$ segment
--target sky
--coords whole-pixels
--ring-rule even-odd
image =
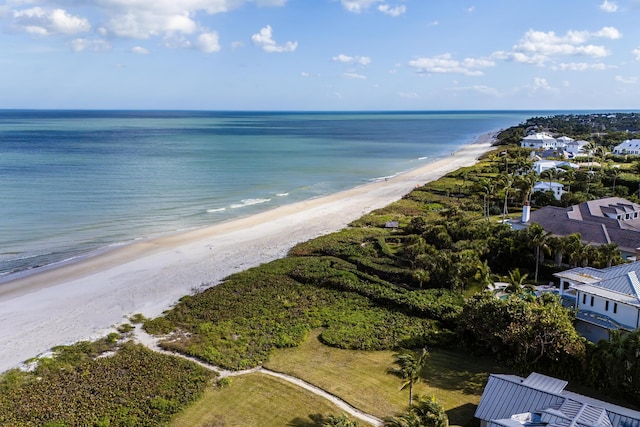
[[[640,0],[0,0],[0,109],[174,109],[191,110],[555,110],[638,110],[640,101]]]

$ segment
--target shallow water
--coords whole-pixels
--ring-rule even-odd
[[[446,155],[487,132],[515,125],[538,112],[306,113],[139,111],[36,111],[0,110],[0,283],[37,266],[49,265],[134,240],[206,225],[256,213],[270,208],[332,193],[414,168]]]

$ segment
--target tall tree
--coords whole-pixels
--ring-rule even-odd
[[[394,417],[384,419],[384,427],[449,427],[449,422],[446,412],[442,406],[433,397],[429,399],[419,399],[416,405],[412,406],[404,413],[398,414]]]
[[[429,353],[426,348],[423,348],[419,355],[414,353],[415,352],[407,351],[394,354],[394,364],[398,366],[398,368],[391,371],[404,380],[400,390],[404,390],[405,388],[409,388],[409,406],[412,406],[413,402],[413,386],[420,381],[421,376],[421,372],[426,366],[429,357]]]
[[[504,201],[502,217],[502,220],[504,223],[508,214],[508,200],[509,192],[513,185],[514,181],[512,176],[506,173],[501,174],[499,180],[503,190],[504,194]]]
[[[552,233],[548,232],[538,224],[534,223],[527,229],[527,233],[535,249],[535,269],[534,280],[537,284],[538,278],[539,268],[543,252],[549,250],[549,240]]]

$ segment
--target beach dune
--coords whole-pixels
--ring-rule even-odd
[[[150,318],[157,316],[195,288],[214,285],[230,274],[282,257],[296,244],[343,228],[366,213],[396,201],[416,186],[434,180],[451,171],[475,163],[476,159],[491,148],[492,133],[480,137],[476,143],[462,147],[450,156],[387,180],[368,184],[332,195],[280,207],[257,215],[153,240],[139,242],[90,258],[26,276],[0,285],[0,372],[19,366],[27,359],[47,352],[51,347],[99,337],[113,331],[113,326],[125,322],[126,317],[139,312]]]

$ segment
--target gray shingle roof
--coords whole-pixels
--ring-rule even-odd
[[[559,236],[564,236],[579,232],[583,242],[598,245],[609,243],[616,243],[622,251],[634,253],[636,248],[640,247],[640,216],[635,218],[635,212],[640,211],[640,206],[624,199],[612,197],[582,203],[568,208],[563,208],[548,206],[531,212],[530,223],[537,223],[547,231]],[[607,215],[624,215],[630,214],[631,218],[627,220],[619,220],[611,218]]]

